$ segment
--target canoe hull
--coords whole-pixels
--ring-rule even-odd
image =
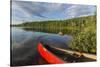
[[[53,64],[61,64],[65,63],[65,62],[53,54],[45,48],[43,46],[40,42],[38,45],[38,51],[40,54],[48,63]]]

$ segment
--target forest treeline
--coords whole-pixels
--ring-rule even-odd
[[[86,52],[91,53],[95,53],[96,55],[96,16],[83,16],[85,17],[71,18],[73,19],[61,20],[46,21],[42,21],[28,22],[17,25],[11,25],[14,26],[22,27],[26,30],[30,30],[39,31],[50,33],[56,33],[61,32],[65,34],[73,36],[73,39],[70,44],[69,47],[74,50]]]

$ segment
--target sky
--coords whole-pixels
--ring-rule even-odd
[[[84,16],[94,15],[96,11],[96,6],[94,5],[88,5],[72,4],[56,3],[39,2],[30,1],[12,1],[12,8],[11,6],[12,13],[11,18],[12,16],[12,24],[19,24],[24,22],[39,21],[54,20],[60,20],[72,18]]]

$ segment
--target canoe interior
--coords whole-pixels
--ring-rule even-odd
[[[88,62],[97,61],[92,59],[82,56],[80,57],[75,56],[77,55],[72,55],[65,52],[63,52],[59,50],[53,48],[47,45],[44,45],[45,49],[46,48],[55,55],[57,56],[66,62],[74,63],[75,62]]]

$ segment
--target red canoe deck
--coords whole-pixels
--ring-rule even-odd
[[[48,63],[53,64],[61,64],[65,63],[65,62],[53,54],[45,48],[43,47],[41,43],[39,43],[38,46],[38,50],[40,54]]]

